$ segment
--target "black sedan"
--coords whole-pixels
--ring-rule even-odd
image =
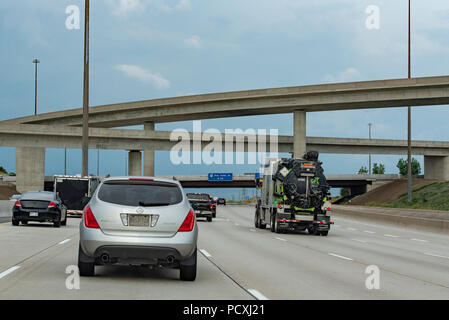
[[[21,221],[22,224],[28,224],[29,221],[40,222],[52,222],[55,227],[65,226],[67,222],[67,209],[58,195],[53,192],[39,191],[30,191],[22,194],[18,200],[16,200],[13,209],[12,224],[17,227]]]
[[[219,205],[226,205],[226,199],[222,198],[218,198],[217,203]]]

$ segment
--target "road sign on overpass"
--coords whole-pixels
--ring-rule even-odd
[[[229,181],[233,181],[233,174],[231,173],[209,173],[208,176],[208,181]]]

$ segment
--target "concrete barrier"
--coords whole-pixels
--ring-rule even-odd
[[[402,228],[411,228],[419,230],[449,234],[449,211],[424,210],[393,208],[383,208],[359,206],[349,206],[333,205],[333,211],[334,215],[362,220],[387,223]]]
[[[8,217],[12,216],[12,208],[14,204],[14,202],[13,201],[5,200],[0,200],[0,217]]]

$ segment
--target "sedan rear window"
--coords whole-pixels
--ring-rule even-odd
[[[108,181],[101,185],[98,195],[99,199],[103,201],[120,205],[131,206],[158,206],[173,205],[181,202],[183,197],[182,192],[178,185],[170,183],[151,181],[136,181],[118,180],[116,181]]]
[[[187,196],[189,200],[199,200],[208,201],[210,200],[210,196],[207,194],[202,194],[188,193]]]

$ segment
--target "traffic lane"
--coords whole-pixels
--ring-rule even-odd
[[[321,237],[311,236],[304,232],[283,234],[278,234],[275,238],[282,241],[290,241],[298,245],[310,248],[333,255],[341,256],[369,265],[376,265],[383,270],[386,270],[443,287],[449,287],[449,275],[447,271],[449,267],[449,255],[445,257],[441,251],[433,247],[431,243],[427,243],[417,242],[410,239],[406,239],[396,238],[389,234],[381,235],[368,233],[341,225],[341,228],[333,228],[327,237]],[[250,223],[247,217],[250,212],[244,207],[240,207],[230,211],[240,218],[241,223],[246,218],[246,224]],[[264,232],[264,230],[257,229],[258,232]]]
[[[78,234],[78,226],[80,219],[68,220],[67,226],[62,226],[59,228],[54,228],[52,223],[30,223],[27,225],[14,226],[8,222],[0,225],[0,271],[15,265],[28,258],[58,244],[59,242]]]
[[[332,216],[332,221],[335,221],[335,225],[331,226],[329,236],[335,235],[335,232],[342,231],[342,234],[347,233],[348,238],[359,240],[360,237],[368,237],[372,240],[376,240],[376,243],[400,249],[413,250],[421,254],[425,251],[434,252],[441,255],[449,255],[449,248],[446,243],[449,243],[449,235],[439,234],[435,234],[431,232],[418,231],[395,227],[383,224],[372,223],[351,219],[343,218],[339,216]],[[234,222],[240,225],[254,228],[254,208],[249,206],[229,206]],[[393,239],[396,241],[388,241]]]
[[[78,232],[61,237],[57,234],[48,232],[53,230],[47,230],[47,236],[51,239],[48,243],[53,245],[42,251],[40,246],[35,250],[26,250],[28,256],[17,258],[7,257],[1,249],[2,256],[9,259],[8,268],[0,268],[0,274],[5,271],[10,270],[11,272],[0,278],[0,299],[164,299],[168,300],[181,299],[188,299],[249,300],[254,298],[225,275],[202,255],[198,253],[198,272],[196,281],[192,282],[179,281],[179,270],[167,269],[158,269],[150,270],[149,268],[121,266],[102,266],[96,267],[96,277],[80,277],[80,289],[67,289],[66,284],[67,278],[71,275],[66,273],[66,268],[72,266],[72,268],[77,266],[77,262],[79,239]],[[79,219],[69,219],[68,223],[69,229],[78,229]],[[36,233],[42,229],[33,228]],[[23,239],[26,245],[29,240]]]
[[[364,284],[367,276],[365,272],[368,265],[375,264],[368,261],[360,262],[339,254],[339,250],[328,250],[337,248],[325,237],[317,237],[306,235],[285,235],[289,237],[293,237],[294,241],[287,239],[284,234],[280,235],[271,233],[267,230],[255,230],[248,227],[248,218],[245,225],[235,226],[236,219],[242,223],[243,218],[234,217],[235,210],[239,211],[243,208],[230,207],[225,211],[218,212],[218,216],[230,218],[230,222],[221,224],[222,231],[212,230],[211,236],[214,240],[220,235],[230,234],[224,239],[203,244],[214,257],[213,250],[217,251],[218,258],[224,266],[231,264],[227,269],[244,270],[236,268],[238,263],[248,267],[252,272],[245,274],[250,279],[254,279],[254,282],[263,284],[270,273],[261,271],[257,277],[257,270],[262,266],[269,266],[277,261],[278,265],[270,266],[274,277],[280,274],[285,276],[279,284],[284,288],[288,288],[292,283],[296,283],[306,291],[306,296],[292,288],[290,299],[300,298],[329,299],[374,299],[378,298],[395,299],[441,299],[447,297],[448,289],[440,285],[424,281],[418,278],[385,269],[381,269],[381,290],[368,291]],[[296,267],[288,271],[284,262],[298,257],[302,257],[294,263],[287,263]],[[266,293],[268,297],[288,299],[282,292],[280,296],[275,292],[272,294]],[[276,281],[266,288],[267,292],[272,292],[277,285]],[[300,283],[309,279],[314,279],[309,284],[315,284],[308,287]],[[220,244],[226,243],[234,249],[226,251],[226,247]],[[353,247],[354,252],[364,251],[364,248]],[[251,248],[240,251],[246,244],[251,244]],[[306,239],[311,240],[313,245],[302,243]],[[390,256],[391,263],[395,264],[397,259]],[[328,279],[328,283],[323,283],[321,279]],[[317,244],[326,244],[321,249]],[[245,279],[245,275],[234,275]],[[344,244],[336,247],[344,247],[349,245]],[[214,229],[214,224],[211,224],[210,229]],[[342,267],[341,263],[349,264]],[[260,251],[257,257],[253,255]],[[315,260],[315,264],[309,263]],[[227,258],[223,259],[224,253]],[[228,243],[232,241],[238,243]],[[307,266],[306,270],[302,269]]]
[[[449,234],[446,234],[429,231],[418,230],[411,228],[402,228],[384,223],[373,222],[361,220],[351,219],[337,214],[333,216],[334,220],[338,222],[336,226],[337,227],[353,228],[351,229],[361,230],[366,233],[381,235],[396,235],[403,239],[409,239],[415,241],[415,242],[430,243],[443,249],[449,249],[447,246]]]

